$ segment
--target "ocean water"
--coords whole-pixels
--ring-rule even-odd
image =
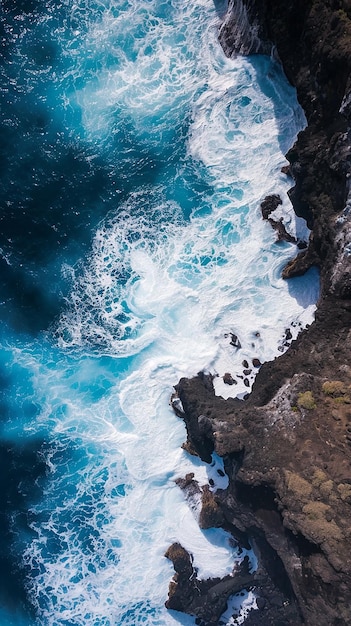
[[[285,154],[306,122],[295,95],[276,61],[267,57],[226,59],[217,41],[217,29],[224,4],[206,0],[61,0],[4,0],[1,5],[1,98],[0,331],[2,348],[0,358],[1,411],[0,624],[6,626],[165,626],[194,624],[194,619],[163,608],[173,570],[163,553],[174,540],[192,552],[200,577],[229,574],[241,557],[230,536],[220,530],[199,531],[196,516],[173,481],[192,470],[202,485],[215,478],[215,488],[224,488],[227,480],[217,477],[223,461],[215,456],[211,467],[187,455],[180,447],[186,436],[183,422],[175,416],[169,404],[172,389],[181,376],[192,376],[202,369],[215,375],[216,394],[245,396],[258,370],[251,359],[270,360],[282,352],[301,328],[312,321],[319,288],[316,271],[285,283],[280,276],[284,264],[297,253],[294,244],[277,243],[273,229],[261,219],[259,204],[268,193],[280,193],[283,202],[276,214],[301,240],[309,237],[304,221],[294,215],[286,193],[292,181],[281,173]],[[255,602],[253,593],[232,600],[241,621]],[[229,371],[236,384],[226,385],[222,376]],[[231,609],[226,615],[227,624],[233,624]],[[233,335],[240,339],[240,348],[234,346]],[[256,557],[249,553],[253,570]]]

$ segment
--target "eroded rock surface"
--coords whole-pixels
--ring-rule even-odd
[[[345,319],[351,320],[351,304],[343,301],[339,311],[335,310],[336,301],[328,300],[321,305],[315,323],[300,335],[285,354],[271,362],[262,365],[248,401],[218,398],[205,386],[201,378],[182,379],[176,388],[184,408],[189,444],[196,449],[197,443],[190,438],[196,423],[203,438],[199,451],[213,449],[224,457],[226,470],[230,477],[229,489],[215,494],[215,500],[222,511],[228,528],[240,539],[247,535],[261,555],[262,564],[275,582],[277,565],[282,569],[281,580],[286,576],[301,612],[300,621],[292,622],[324,626],[351,623],[351,373],[349,358],[351,346],[351,333]],[[197,416],[206,414],[207,428],[202,430]],[[265,613],[263,609],[260,625],[271,623],[262,621]]]
[[[197,571],[193,566],[191,555],[178,543],[173,543],[164,555],[173,562],[175,573],[173,580],[170,585],[169,597],[166,603],[167,608],[188,613],[197,616],[198,622],[205,626],[217,626],[219,620],[226,608],[228,598],[245,589],[249,589],[260,583],[262,576],[249,574],[247,560],[244,559],[242,563],[232,575],[228,575],[222,579],[216,578],[201,580],[197,578]]]
[[[216,519],[223,515],[223,525],[244,544],[248,539],[256,549],[263,578],[256,581],[259,610],[250,612],[246,625],[279,626],[306,624],[310,626],[351,626],[351,309],[351,204],[349,190],[351,163],[350,135],[351,109],[351,1],[344,0],[230,0],[227,17],[220,30],[220,40],[227,54],[274,51],[279,57],[290,81],[296,86],[299,100],[305,110],[308,125],[287,155],[295,185],[290,194],[296,213],[306,219],[312,231],[308,248],[290,262],[284,271],[284,278],[304,273],[312,264],[321,268],[321,295],[315,322],[294,341],[286,353],[260,367],[252,392],[246,401],[223,399],[214,395],[211,378],[203,375],[180,381],[176,388],[187,429],[186,449],[208,462],[213,450],[223,457],[230,480],[228,488],[211,496],[216,504]],[[274,199],[264,207],[269,217]]]
[[[309,251],[301,254],[296,262],[290,265],[284,277],[299,275],[314,264],[322,268],[322,280],[326,287],[342,297],[351,297],[351,272],[349,247],[350,215],[348,198],[351,163],[351,43],[351,1],[345,0],[229,0],[228,12],[219,32],[219,38],[227,55],[261,53],[266,53],[267,49],[281,60],[288,79],[296,86],[298,98],[305,112],[308,125],[299,135],[297,141],[286,155],[290,163],[289,174],[293,176],[295,184],[289,193],[297,215],[305,217],[312,231]]]

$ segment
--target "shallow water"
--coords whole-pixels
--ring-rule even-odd
[[[313,319],[319,279],[315,271],[285,283],[280,276],[283,265],[297,253],[294,244],[276,243],[274,231],[261,218],[259,204],[268,193],[280,193],[283,203],[279,211],[291,233],[307,238],[306,224],[294,215],[286,193],[291,183],[281,172],[285,153],[305,123],[294,93],[275,61],[264,57],[226,60],[217,41],[218,11],[211,0],[198,0],[186,6],[179,1],[143,0],[90,2],[67,0],[47,5],[23,1],[2,4],[3,56],[1,70],[2,160],[1,215],[1,399],[2,537],[0,616],[3,626],[94,626],[194,624],[194,619],[166,611],[164,604],[173,567],[162,555],[173,541],[179,541],[192,552],[201,577],[231,572],[239,555],[229,536],[220,530],[201,531],[174,480],[190,471],[204,484],[216,470],[187,455],[180,447],[185,438],[185,427],[168,406],[172,388],[179,378],[205,370],[214,374],[217,394],[244,396],[258,368],[242,379],[243,361],[272,359],[286,349],[285,330],[290,327],[293,335]],[[222,376],[229,371],[238,384],[225,386]],[[232,334],[239,336],[241,349],[232,346]],[[252,594],[244,602],[254,606]]]

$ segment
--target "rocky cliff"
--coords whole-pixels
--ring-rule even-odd
[[[259,570],[254,578],[246,576],[243,587],[256,589],[258,610],[250,612],[245,624],[275,625],[346,626],[351,624],[351,314],[351,200],[349,192],[349,179],[351,168],[351,1],[345,0],[230,0],[227,14],[219,32],[219,37],[226,54],[271,53],[279,57],[305,111],[308,125],[287,155],[295,185],[290,194],[296,213],[306,218],[312,231],[308,248],[283,270],[286,278],[303,273],[310,265],[319,265],[321,272],[321,296],[314,324],[299,335],[285,354],[261,367],[247,401],[223,399],[214,395],[211,378],[203,375],[180,381],[176,388],[177,399],[181,401],[188,435],[187,449],[208,461],[213,450],[223,456],[230,480],[228,490],[202,493],[204,525],[220,525],[230,530],[239,541],[253,545],[259,557]],[[170,588],[168,606],[200,615],[204,624],[218,624],[219,615],[210,608],[226,601],[225,586],[207,580],[200,602],[197,591],[189,590],[180,567]],[[197,613],[185,599],[196,594]],[[187,489],[193,481],[189,476],[182,488]],[[184,556],[188,576],[191,567]],[[195,571],[186,578],[196,580]]]

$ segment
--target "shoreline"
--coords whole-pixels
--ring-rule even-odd
[[[308,245],[283,271],[284,278],[300,275],[312,266],[319,266],[321,274],[321,292],[314,323],[300,334],[284,354],[261,366],[247,401],[215,397],[211,377],[201,374],[192,379],[182,379],[175,388],[185,413],[176,413],[184,419],[187,430],[186,449],[208,462],[213,450],[223,458],[230,484],[226,490],[202,497],[202,516],[208,524],[225,527],[240,541],[249,540],[255,548],[259,563],[258,571],[242,588],[255,588],[258,610],[250,612],[244,623],[250,626],[287,625],[332,626],[351,624],[351,533],[349,527],[351,511],[351,368],[349,364],[351,341],[351,262],[348,246],[351,236],[351,222],[348,199],[348,179],[351,169],[351,10],[346,1],[339,0],[333,10],[326,0],[305,3],[295,2],[232,0],[218,36],[227,54],[269,53],[273,45],[289,80],[295,86],[308,123],[287,155],[295,185],[289,194],[297,215],[305,218],[312,231]],[[200,614],[188,602],[193,593],[183,574],[189,570],[181,559],[168,601],[178,593],[178,609],[198,615],[206,626],[218,624],[219,614],[211,614],[214,597],[222,607],[224,588],[214,582],[199,599]]]

